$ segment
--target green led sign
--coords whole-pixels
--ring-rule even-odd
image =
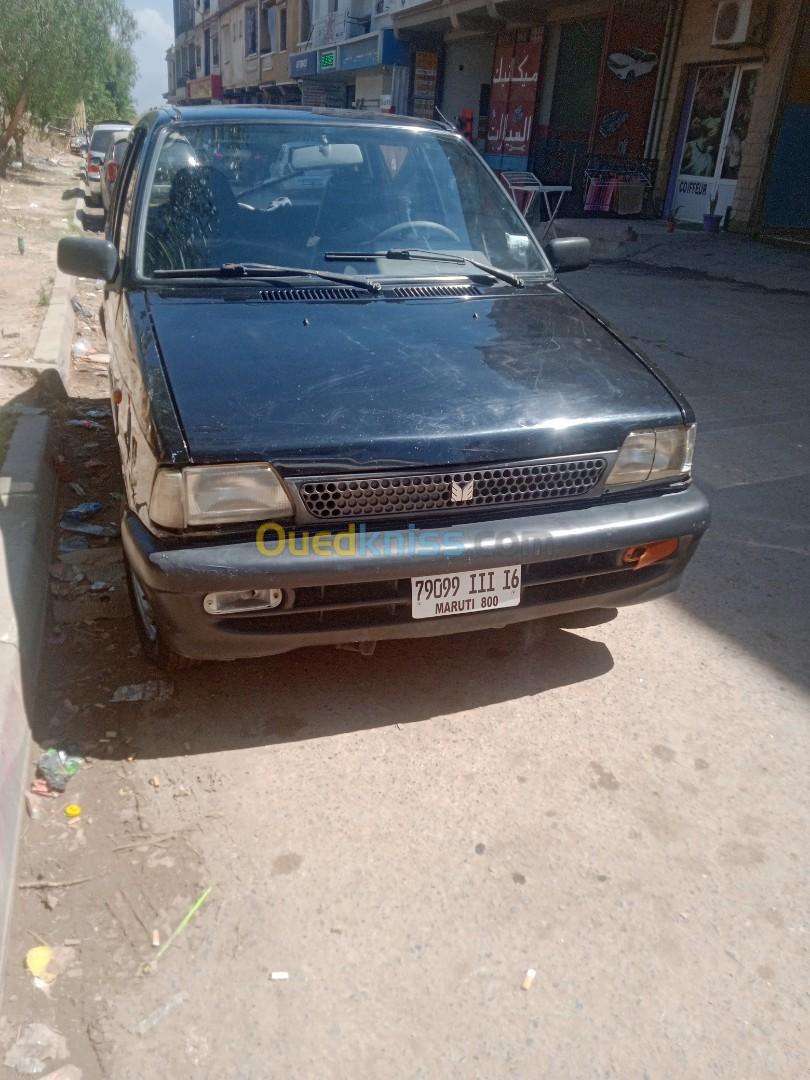
[[[328,69],[335,68],[337,56],[336,50],[329,50],[329,51],[321,53],[319,63],[320,69]]]

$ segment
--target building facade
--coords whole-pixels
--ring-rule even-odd
[[[545,183],[567,187],[564,214],[668,214],[697,223],[712,209],[731,229],[810,229],[808,164],[810,87],[810,36],[807,0],[175,0],[175,46],[168,51],[169,101],[190,103],[218,100],[386,110],[429,118],[443,117],[463,131],[497,171],[531,170]]]

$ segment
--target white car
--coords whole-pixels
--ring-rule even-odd
[[[632,48],[625,52],[614,52],[608,56],[607,63],[611,71],[619,78],[627,82],[631,82],[636,78],[651,72],[658,64],[658,54],[638,48]]]
[[[101,168],[108,149],[114,140],[117,133],[128,133],[133,126],[124,122],[111,121],[97,124],[93,127],[86,159],[86,172],[85,176],[86,196],[86,205],[91,206],[97,206],[101,204]]]

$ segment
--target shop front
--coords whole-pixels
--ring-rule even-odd
[[[675,153],[677,173],[673,171],[668,199],[671,210],[682,221],[701,222],[710,212],[724,219],[733,206],[743,153],[749,129],[759,70],[759,65],[723,64],[698,68],[690,73]]]
[[[387,28],[289,57],[290,75],[300,80],[303,105],[405,112],[407,106],[410,57],[410,47],[395,38],[393,30]]]
[[[650,134],[661,99],[660,90],[674,31],[672,0],[596,0],[518,5],[508,0],[478,5],[450,2],[419,6],[394,17],[395,28],[412,41],[415,55],[411,112],[427,117],[433,104],[480,148],[490,165],[498,171],[531,171],[545,184],[572,187],[564,207],[566,213],[600,212],[637,213],[651,210],[656,167],[650,151]],[[429,32],[442,43],[434,50],[423,45]]]
[[[682,21],[668,86],[661,140],[662,169],[658,187],[664,212],[678,221],[701,223],[713,229],[720,223],[732,230],[749,231],[764,223],[778,229],[777,222],[804,221],[810,226],[807,112],[802,121],[792,102],[810,101],[807,60],[801,65],[802,40],[806,56],[810,49],[806,0],[780,0],[779,6],[760,0],[747,4],[718,5],[710,0],[684,0]]]

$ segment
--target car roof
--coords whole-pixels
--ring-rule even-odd
[[[130,130],[133,125],[127,122],[109,121],[100,123],[93,125],[93,133],[97,130]]]
[[[323,122],[326,118],[331,122],[351,124],[370,123],[384,127],[403,128],[425,128],[437,131],[447,131],[450,126],[435,121],[394,114],[359,110],[304,106],[252,105],[212,105],[208,106],[163,107],[141,118],[155,126],[161,126],[179,121],[212,124],[263,120],[283,122]]]

